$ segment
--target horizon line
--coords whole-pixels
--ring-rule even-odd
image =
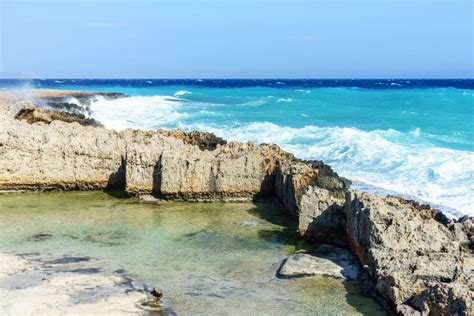
[[[283,80],[287,81],[308,80],[326,80],[330,81],[341,80],[351,81],[356,80],[474,80],[474,78],[417,78],[405,77],[383,78],[317,78],[250,78],[198,78],[200,77],[192,78],[145,78],[147,77],[139,78],[125,78],[127,77],[119,78],[88,78],[68,77],[70,78],[62,77],[48,77],[46,78],[0,78],[0,80],[21,80],[25,81],[32,80],[193,80],[197,81],[222,80]]]

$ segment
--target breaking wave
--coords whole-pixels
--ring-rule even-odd
[[[474,152],[434,146],[418,127],[409,132],[402,132],[392,129],[367,131],[348,127],[322,127],[311,125],[299,128],[284,126],[269,122],[225,121],[225,113],[213,112],[212,107],[205,108],[201,105],[177,97],[155,96],[152,97],[132,97],[113,100],[100,99],[92,105],[93,116],[108,127],[120,130],[128,127],[145,129],[158,128],[183,128],[189,130],[206,130],[230,140],[253,141],[260,143],[276,143],[300,158],[321,160],[330,165],[341,175],[353,180],[357,187],[377,193],[396,193],[437,206],[454,216],[465,214],[473,215],[474,195]]]
[[[91,107],[94,117],[106,126],[118,130],[122,130],[126,128],[149,129],[160,127],[168,127],[187,115],[186,113],[178,112],[182,104],[179,99],[173,97],[155,96],[150,97],[136,96],[135,97],[121,98],[113,100],[109,100],[99,97],[97,101],[93,103]]]

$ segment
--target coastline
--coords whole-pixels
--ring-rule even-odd
[[[83,121],[65,122],[63,118],[52,118],[53,110],[47,111],[21,103],[0,107],[0,119],[6,124],[0,131],[0,149],[2,164],[0,171],[0,190],[60,190],[121,189],[131,195],[151,195],[158,199],[208,200],[251,199],[262,197],[276,197],[298,222],[300,234],[307,240],[329,242],[348,247],[358,258],[374,282],[377,289],[401,313],[428,312],[446,314],[453,312],[468,313],[472,308],[472,272],[473,218],[465,217],[460,220],[449,220],[441,211],[398,197],[380,197],[350,189],[350,182],[334,173],[330,167],[319,161],[301,161],[275,145],[233,142],[228,143],[209,133],[188,133],[181,131],[152,131],[128,130],[118,132],[89,124]],[[21,120],[20,111],[27,111],[33,119],[29,122]],[[86,92],[84,98],[96,97],[94,93]],[[69,92],[61,92],[60,98],[67,98]],[[47,97],[55,97],[54,92],[49,91]]]

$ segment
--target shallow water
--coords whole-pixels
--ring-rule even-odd
[[[0,252],[37,253],[49,256],[90,256],[92,267],[107,273],[124,269],[125,274],[163,290],[165,307],[184,315],[195,314],[270,314],[274,315],[303,314],[346,315],[365,314],[385,314],[374,300],[362,296],[355,284],[328,277],[317,277],[289,280],[275,278],[275,273],[282,261],[289,253],[308,247],[295,232],[296,226],[277,203],[181,203],[145,204],[100,192],[53,192],[0,195]]]

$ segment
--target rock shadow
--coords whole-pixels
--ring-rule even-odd
[[[160,155],[155,165],[154,164],[152,179],[152,196],[156,197],[157,198],[161,197],[161,171],[162,159],[162,155]]]
[[[345,217],[342,205],[335,203],[333,203],[318,215],[314,217],[312,221],[308,225],[304,237],[306,239],[313,243],[322,242],[337,246],[346,248],[347,242],[345,227]]]
[[[270,199],[265,201],[254,202],[254,207],[248,210],[249,213],[262,219],[270,223],[282,227],[279,229],[260,229],[258,232],[258,236],[263,239],[272,243],[293,246],[297,250],[304,249],[308,249],[310,246],[301,236],[298,232],[298,225],[295,220],[294,220],[276,199]]]
[[[121,164],[118,169],[109,176],[106,188],[105,187],[104,192],[111,196],[115,198],[124,199],[129,198],[129,195],[125,192],[126,186],[126,159],[123,155],[121,159]]]

